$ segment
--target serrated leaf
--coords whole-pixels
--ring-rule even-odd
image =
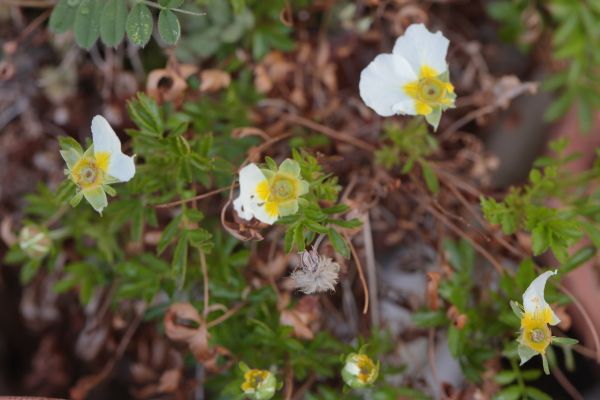
[[[514,381],[516,378],[514,371],[501,371],[494,376],[494,380],[498,383],[502,385],[505,385]]]
[[[139,46],[144,47],[148,42],[151,36],[154,22],[150,9],[145,4],[137,3],[131,10],[126,20],[126,31],[128,36],[132,43]]]
[[[75,42],[83,49],[90,49],[97,40],[100,34],[100,21],[104,4],[104,2],[100,0],[82,0],[78,7],[74,23]]]
[[[117,47],[122,41],[124,37],[127,13],[127,9],[124,0],[108,0],[103,10],[100,22],[100,36],[103,43],[108,46]]]
[[[49,28],[56,33],[62,33],[70,30],[73,26],[79,3],[79,0],[60,0],[53,9],[49,21]]]
[[[160,10],[158,21],[158,30],[162,39],[168,44],[171,45],[175,44],[179,38],[180,34],[180,25],[179,21],[177,17],[172,11],[167,9]]]

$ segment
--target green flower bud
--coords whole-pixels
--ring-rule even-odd
[[[35,225],[27,225],[22,228],[19,234],[19,245],[22,251],[29,257],[33,259],[41,259],[48,253],[52,245],[52,241],[46,230],[39,226]]]
[[[245,395],[252,400],[267,400],[272,398],[275,394],[277,383],[276,379],[272,373],[266,370],[250,369],[244,372],[244,381],[241,386],[241,388]]]
[[[373,360],[364,354],[351,353],[347,356],[344,367],[342,371],[342,376],[346,384],[353,388],[360,388],[373,384],[377,378],[379,371],[379,362],[374,363]]]

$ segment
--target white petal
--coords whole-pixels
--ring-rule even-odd
[[[249,206],[255,218],[262,222],[270,225],[274,223],[278,218],[277,216],[270,216],[266,211],[264,205],[259,205],[259,204],[255,202],[250,202]]]
[[[113,153],[110,158],[108,170],[108,174],[122,182],[126,182],[132,179],[135,174],[135,168],[134,157],[127,156],[121,153]]]
[[[557,274],[557,270],[553,271],[546,271],[532,281],[528,288],[526,290],[523,295],[523,305],[526,312],[533,313],[543,310],[549,306],[544,297],[545,286],[548,279],[552,276]],[[552,310],[552,318],[551,325],[555,325],[561,321]]]
[[[360,369],[356,363],[352,362],[346,362],[344,369],[350,374],[355,376],[359,374],[360,373]]]
[[[126,155],[121,152],[121,143],[118,137],[108,122],[104,117],[97,115],[92,120],[91,128],[93,137],[94,149],[94,153],[107,152],[110,154],[108,169],[108,174],[122,182],[128,182],[135,174],[135,169],[134,158]]]
[[[265,214],[264,210],[258,204],[260,200],[256,196],[256,188],[258,184],[266,179],[262,171],[254,164],[249,164],[240,170],[239,174],[240,190],[240,196],[234,200],[233,207],[241,219],[250,220],[254,217],[262,221],[263,220],[256,215],[256,212],[260,213],[261,217]]]
[[[443,36],[442,32],[430,33],[423,24],[413,24],[407,28],[403,36],[398,37],[393,50],[393,54],[401,56],[407,59],[407,60],[415,71],[420,72],[421,66],[426,65],[432,68],[439,74],[444,73],[447,69],[446,57],[449,43],[449,40]]]
[[[417,79],[416,73],[410,66],[406,60],[402,57],[390,54],[380,54],[362,71],[359,86],[360,94],[364,102],[382,116],[389,116],[399,113],[413,115],[415,114],[414,103],[405,93],[403,89],[404,85]]]
[[[112,153],[117,152],[121,153],[121,143],[118,137],[106,119],[100,115],[96,115],[92,120],[91,129],[93,138],[94,150],[96,152],[107,152]]]

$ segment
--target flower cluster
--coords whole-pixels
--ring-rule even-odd
[[[130,181],[135,173],[135,166],[133,158],[122,153],[120,140],[108,122],[104,117],[97,115],[92,120],[91,128],[93,140],[93,144],[84,153],[79,145],[74,145],[69,142],[64,142],[60,152],[67,165],[66,173],[76,185],[78,190],[71,201],[72,206],[78,205],[83,196],[94,209],[101,214],[103,210],[108,204],[106,194],[114,195],[115,191],[109,185],[114,183]]]
[[[297,213],[299,206],[299,198],[309,192],[309,184],[301,178],[300,167],[298,163],[291,159],[287,159],[275,170],[260,168],[255,164],[250,164],[241,169],[239,174],[240,188],[240,194],[233,204],[238,215],[245,220],[257,219],[265,224],[272,224],[279,218]]]
[[[380,54],[362,71],[359,86],[360,94],[364,102],[381,116],[391,116],[395,114],[414,115],[422,115],[436,130],[441,118],[442,111],[454,107],[455,95],[453,86],[450,82],[446,58],[449,42],[440,32],[430,33],[423,24],[413,24],[407,28],[404,35],[398,38],[391,54]]]

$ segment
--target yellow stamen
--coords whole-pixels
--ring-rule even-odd
[[[245,381],[243,382],[241,387],[243,391],[247,392],[249,391],[253,391],[257,390],[261,383],[267,379],[269,372],[265,370],[252,369],[245,372],[244,377]]]
[[[453,99],[447,95],[454,93],[454,88],[451,83],[443,81],[439,78],[439,73],[431,67],[425,65],[421,67],[418,79],[404,85],[403,89],[408,96],[414,99],[415,103],[415,112],[420,115],[427,115],[431,113],[436,106],[444,105],[449,106],[453,104]]]
[[[521,344],[522,344],[541,354],[544,354],[546,349],[552,340],[552,337],[550,329],[548,325],[552,320],[552,312],[549,306],[542,309],[538,308],[533,312],[525,312],[521,320]]]
[[[84,189],[96,187],[104,182],[104,170],[100,167],[95,159],[82,157],[73,167],[71,171],[71,177],[75,184]]]

